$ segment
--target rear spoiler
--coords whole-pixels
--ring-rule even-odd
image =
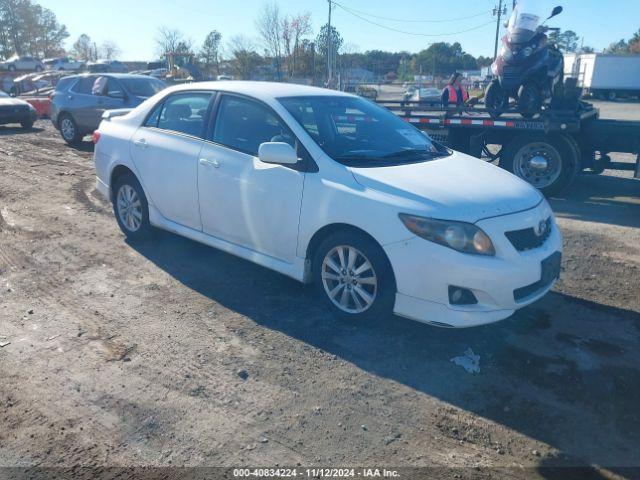
[[[134,109],[128,108],[124,108],[122,109],[118,109],[108,110],[104,111],[102,115],[102,119],[109,121],[112,118],[125,115],[132,111]]]

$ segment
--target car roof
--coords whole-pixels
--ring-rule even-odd
[[[272,82],[230,80],[232,81],[215,81],[197,82],[170,87],[169,91],[195,90],[193,89],[221,91],[248,95],[256,98],[265,100],[286,97],[311,96],[337,96],[354,97],[354,95],[343,92],[317,87],[296,84]]]

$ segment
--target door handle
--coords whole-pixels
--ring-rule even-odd
[[[145,148],[149,147],[145,139],[143,138],[140,139],[138,139],[133,142],[136,147]]]
[[[216,160],[211,160],[203,158],[200,158],[199,161],[200,165],[207,166],[211,166],[215,168],[219,168],[220,166],[219,162]]]

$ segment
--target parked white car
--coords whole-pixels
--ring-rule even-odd
[[[74,60],[67,57],[57,58],[45,59],[43,62],[47,70],[62,71],[75,71],[82,70],[85,66],[84,62]]]
[[[29,71],[34,71],[38,72],[44,70],[44,66],[42,62],[38,59],[30,56],[20,56],[16,55],[11,57],[4,61],[0,62],[0,69],[12,71],[22,71],[20,70]]]
[[[548,203],[534,187],[496,166],[443,147],[389,111],[357,96],[313,87],[257,82],[206,82],[167,88],[131,111],[108,111],[94,136],[97,189],[113,202],[116,219],[125,235],[133,240],[149,236],[157,226],[241,257],[304,282],[314,282],[329,307],[342,316],[353,319],[379,317],[391,313],[440,326],[467,327],[500,320],[543,296],[553,285],[560,272],[561,236]]]

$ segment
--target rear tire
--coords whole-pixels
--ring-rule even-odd
[[[30,120],[28,121],[24,121],[20,123],[22,128],[26,130],[30,130],[33,128],[34,122]]]
[[[572,141],[563,135],[553,134],[549,135],[537,134],[523,134],[516,137],[504,147],[500,161],[500,166],[528,182],[537,188],[546,196],[556,195],[566,188],[573,180],[579,167],[579,154]]]
[[[63,139],[67,144],[72,145],[76,145],[81,141],[83,136],[80,132],[76,123],[72,116],[68,114],[64,114],[60,117],[59,122],[60,132]]]
[[[536,114],[540,112],[542,104],[542,96],[538,89],[530,85],[522,85],[518,92],[518,102],[517,104],[519,113],[525,118],[531,118]]]
[[[322,300],[339,318],[351,321],[367,321],[384,320],[392,314],[396,290],[396,286],[392,268],[386,255],[380,246],[369,237],[356,231],[344,230],[333,234],[322,242],[317,249],[313,261],[313,276],[318,294]]]
[[[117,178],[113,187],[113,200],[112,198],[114,212],[118,225],[128,239],[135,241],[143,240],[152,236],[153,230],[149,221],[149,216],[148,203],[142,187],[134,175],[129,173],[126,173]]]

